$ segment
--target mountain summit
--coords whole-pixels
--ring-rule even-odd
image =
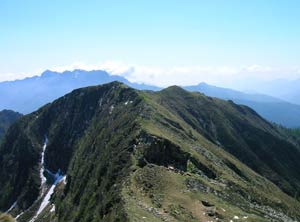
[[[209,97],[199,93],[192,93],[175,86],[157,92],[135,90],[117,81],[108,84],[78,89],[60,98],[29,115],[23,117],[8,131],[0,148],[0,209],[14,215],[19,222],[48,221],[108,222],[113,221],[147,221],[151,222],[170,221],[180,222],[245,220],[250,221],[300,221],[300,206],[299,199],[300,179],[299,167],[300,149],[296,144],[286,139],[285,135],[251,109],[234,103]]]

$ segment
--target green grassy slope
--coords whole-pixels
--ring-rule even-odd
[[[278,131],[281,132],[282,136],[286,138],[285,139],[289,141],[297,146],[300,146],[300,128],[287,128],[277,124],[274,124]]]
[[[238,160],[213,141],[208,140],[185,120],[174,111],[178,109],[184,111],[184,106],[176,102],[176,106],[170,108],[169,101],[180,101],[184,104],[192,104],[186,96],[182,101],[180,93],[190,97],[199,96],[189,94],[176,88],[172,88],[158,93],[144,95],[151,108],[151,117],[143,121],[143,126],[146,131],[155,138],[154,145],[146,145],[144,149],[153,151],[146,152],[146,162],[151,163],[133,173],[130,185],[125,188],[128,200],[128,208],[133,215],[133,222],[145,217],[145,221],[162,221],[166,220],[177,221],[199,221],[214,220],[228,221],[236,216],[247,221],[293,221],[286,215],[295,215],[299,209],[299,202],[279,189],[275,184],[259,175]],[[146,204],[138,204],[133,207],[134,201],[130,200],[133,193],[135,200],[144,200]],[[208,200],[212,206],[207,207],[202,204],[202,200]],[[156,158],[147,158],[148,152],[157,154]],[[160,160],[161,156],[171,156],[170,159]],[[268,127],[268,123],[261,121],[258,126],[262,125]],[[199,102],[204,99],[209,99],[200,94]],[[176,100],[169,97],[174,95],[179,96]],[[270,125],[272,133],[277,134]],[[250,115],[257,116],[254,112]],[[138,146],[137,150],[143,149]],[[214,102],[223,102],[218,100]]]
[[[211,141],[235,156],[241,161],[257,172],[261,174],[277,184],[286,192],[292,196],[296,195],[299,189],[300,175],[298,171],[300,164],[298,160],[300,156],[299,150],[282,136],[274,126],[267,122],[249,108],[244,106],[240,106],[230,102],[213,98],[207,97],[198,93],[191,94],[178,87],[171,87],[157,94],[157,101],[175,115],[179,118],[188,123],[194,129]]]
[[[51,198],[51,203],[35,221],[52,221],[98,221],[152,221],[229,221],[238,218],[244,221],[287,221],[300,220],[300,205],[297,194],[300,185],[297,160],[300,156],[298,147],[287,140],[283,133],[264,120],[249,108],[221,100],[213,99],[197,93],[189,93],[177,87],[171,87],[159,92],[150,92],[138,91],[116,82],[104,85],[76,90],[18,121],[9,131],[0,149],[0,209],[4,211],[17,200],[16,206],[11,213],[16,215],[24,211],[18,222],[29,221],[41,200],[39,196],[40,187],[39,168],[40,155],[45,135],[49,141],[45,155],[46,167],[53,172],[60,170],[67,175],[66,184],[59,184]]]

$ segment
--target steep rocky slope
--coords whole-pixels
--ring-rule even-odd
[[[0,210],[7,211],[16,217],[18,221],[106,221],[179,221],[228,221],[232,220],[251,221],[300,221],[300,206],[298,192],[300,184],[299,161],[300,153],[298,145],[287,140],[283,132],[274,127],[247,107],[205,96],[199,93],[190,93],[178,87],[171,87],[159,92],[138,91],[116,82],[105,85],[78,89],[31,114],[23,117],[9,130],[0,149]]]

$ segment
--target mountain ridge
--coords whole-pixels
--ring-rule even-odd
[[[110,74],[101,70],[86,71],[82,70],[66,71],[61,73],[48,70],[41,74],[41,76],[36,76],[23,79],[25,80],[8,81],[0,83],[0,96],[7,99],[0,101],[0,108],[16,110],[22,113],[27,114],[56,99],[77,88],[78,88],[102,84],[114,81],[119,81],[138,89],[157,89],[157,87],[151,86],[146,86],[142,84],[131,83],[126,79],[120,76]]]
[[[27,114],[34,111],[40,107],[68,93],[77,88],[106,83],[116,80],[124,83],[136,89],[159,91],[161,88],[147,85],[129,82],[127,79],[120,76],[112,75],[104,71],[98,70],[90,71],[80,70],[78,69],[73,71],[67,71],[60,73],[47,70],[40,76],[37,76],[20,80],[4,82],[0,83],[0,96],[6,99],[0,101],[0,108],[11,109]],[[276,98],[264,95],[253,95],[225,88],[217,87],[202,83],[195,86],[189,86],[183,87],[191,91],[199,91],[209,96],[221,98],[221,99],[232,100],[237,103],[247,105],[254,109],[262,116],[270,121],[289,127],[300,127],[300,105],[291,104]]]
[[[247,217],[249,221],[292,221],[299,218],[300,206],[297,194],[300,184],[300,176],[296,169],[300,153],[299,148],[288,141],[279,131],[250,108],[222,100],[209,97],[197,92],[192,93],[175,86],[157,92],[149,91],[138,91],[118,82],[103,85],[78,89],[58,99],[35,112],[20,119],[8,132],[4,143],[0,148],[0,209],[8,208],[16,201],[16,205],[10,213],[17,215],[23,212],[18,221],[29,221],[34,215],[44,197],[39,195],[41,182],[39,176],[42,149],[46,134],[48,139],[47,148],[45,152],[45,167],[52,172],[60,172],[66,176],[66,182],[55,185],[54,193],[44,211],[37,217],[35,221],[139,221],[142,217],[147,221],[191,221],[217,219],[227,221],[235,217]],[[216,206],[214,210],[204,205]],[[261,164],[261,158],[266,158],[265,162]],[[10,175],[6,174],[8,166],[10,170]],[[44,189],[49,189],[47,184]]]

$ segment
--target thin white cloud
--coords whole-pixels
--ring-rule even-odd
[[[110,73],[112,74],[116,74],[125,73],[129,71],[130,71],[131,68],[127,65],[124,63],[116,61],[107,61],[103,62],[95,64],[88,64],[81,62],[76,62],[72,64],[68,65],[51,67],[50,70],[60,72],[68,71],[72,71],[76,69],[80,69],[89,71],[94,70],[105,70]]]
[[[193,85],[202,82],[206,82],[214,85],[231,87],[237,84],[243,83],[244,85],[249,80],[261,80],[266,81],[281,78],[287,79],[300,78],[300,71],[299,67],[283,68],[265,66],[254,64],[253,65],[236,67],[237,66],[178,66],[170,67],[150,66],[135,64],[130,64],[119,61],[107,61],[103,62],[100,62],[96,64],[89,64],[81,62],[76,62],[72,64],[68,65],[49,67],[48,68],[53,71],[62,72],[67,70],[71,71],[75,69],[92,70],[104,70],[114,75],[119,75],[124,77],[133,82],[149,84],[163,87],[171,85]],[[0,81],[18,79],[30,76],[23,73],[19,74],[0,74]],[[34,73],[43,73],[40,69],[39,72]]]
[[[271,67],[267,66],[263,66],[254,64],[255,65],[252,65],[245,67],[244,68],[245,71],[248,72],[260,73],[271,72],[275,70]]]
[[[29,75],[26,73],[0,73],[0,80],[1,82],[5,81],[9,81],[19,79],[23,79],[27,77],[31,76],[33,75]]]
[[[281,68],[257,65],[253,65],[237,67],[231,66],[189,66],[167,67],[142,66],[140,65],[129,65],[118,63],[118,65],[115,64],[108,69],[114,74],[120,75],[124,76],[133,82],[144,83],[160,86],[179,85],[191,85],[203,82],[223,86],[231,86],[238,82],[246,82],[249,80],[261,80],[266,81],[280,78],[289,79],[300,78],[300,74],[297,69],[291,68]]]

